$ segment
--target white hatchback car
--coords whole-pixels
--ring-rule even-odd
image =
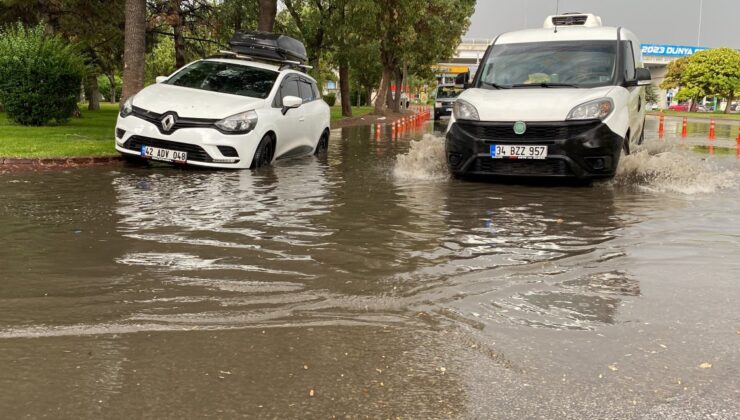
[[[323,100],[315,80],[295,67],[238,58],[235,53],[232,58],[210,58],[189,64],[168,77],[159,78],[157,83],[146,88],[123,104],[116,125],[116,150],[127,158],[136,158],[214,168],[254,168],[268,165],[277,159],[321,152],[328,147],[330,123],[330,108]]]

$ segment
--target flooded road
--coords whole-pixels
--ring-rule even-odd
[[[459,181],[446,178],[440,124],[425,126],[392,138],[388,129],[377,138],[370,126],[333,131],[328,157],[290,160],[258,172],[185,171],[164,166],[122,166],[0,175],[0,410],[6,418],[335,418],[737,418],[740,414],[740,164],[733,149],[712,156],[689,141],[655,139],[657,121],[650,120],[649,146],[624,161],[616,180],[587,186],[517,185]]]

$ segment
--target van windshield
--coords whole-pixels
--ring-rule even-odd
[[[212,61],[199,61],[185,68],[166,81],[166,84],[216,92],[263,99],[269,95],[279,73],[274,71],[236,64]]]
[[[587,88],[612,85],[616,76],[616,41],[560,41],[554,42],[522,43],[495,45],[489,55],[483,68],[477,87],[492,89],[497,88],[515,88],[582,87]]]
[[[439,86],[437,90],[436,97],[438,99],[450,99],[457,98],[463,89],[452,86]]]

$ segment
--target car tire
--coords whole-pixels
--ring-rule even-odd
[[[272,163],[272,159],[275,151],[274,142],[270,135],[265,135],[260,142],[255,152],[252,163],[249,169],[255,169],[263,167],[268,166]]]
[[[315,151],[314,155],[319,155],[327,152],[329,144],[329,136],[327,132],[324,132],[318,142]]]

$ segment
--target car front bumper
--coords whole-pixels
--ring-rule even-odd
[[[119,116],[116,128],[115,146],[117,151],[125,156],[142,158],[141,147],[147,146],[184,152],[188,153],[186,165],[214,168],[230,168],[235,169],[248,168],[251,164],[255,151],[261,137],[254,131],[241,135],[234,135],[224,134],[215,129],[203,127],[195,128],[180,128],[169,134],[162,133],[156,125],[135,116],[129,116],[123,119]]]
[[[586,179],[614,177],[625,138],[613,132],[604,122],[596,121],[538,122],[527,123],[527,131],[522,135],[518,135],[513,132],[513,122],[497,122],[457,121],[452,124],[446,136],[446,155],[448,167],[451,173],[457,176],[470,175],[487,175],[521,177],[556,177]],[[536,145],[547,145],[548,153],[546,159],[493,159],[490,154],[490,146],[495,144]]]

